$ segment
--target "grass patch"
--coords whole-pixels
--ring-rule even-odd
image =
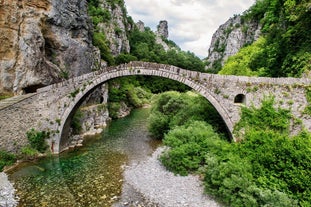
[[[0,101],[14,96],[13,93],[0,93]]]

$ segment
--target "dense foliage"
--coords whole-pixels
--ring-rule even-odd
[[[152,95],[149,91],[144,88],[140,86],[140,82],[136,80],[136,77],[124,77],[122,78],[116,79],[109,82],[109,96],[108,94],[109,100],[109,107],[110,117],[113,118],[118,118],[118,113],[121,107],[121,103],[125,103],[128,107],[132,107],[136,108],[141,107],[145,104],[146,104],[150,103],[150,99]]]
[[[181,126],[185,124],[190,123],[194,121],[204,121],[209,123],[220,133],[226,134],[227,133],[225,125],[222,119],[218,113],[210,103],[203,97],[192,92],[181,93],[174,91],[170,91],[158,95],[153,98],[151,112],[149,120],[149,131],[154,138],[162,139],[167,132],[172,129],[176,126]]]
[[[289,129],[291,114],[288,110],[274,108],[274,101],[272,97],[264,100],[260,108],[243,108],[241,120],[235,129],[237,135],[243,133],[243,141],[236,143],[230,143],[224,139],[207,123],[201,119],[184,117],[182,123],[172,118],[187,113],[190,106],[185,104],[184,99],[177,98],[186,96],[173,92],[168,92],[158,96],[154,103],[150,120],[152,126],[150,129],[152,134],[162,136],[161,132],[165,132],[163,143],[170,148],[161,156],[161,161],[167,168],[175,173],[183,175],[190,173],[199,173],[203,175],[206,192],[213,195],[221,201],[231,206],[310,206],[311,202],[311,182],[309,178],[311,170],[311,135],[305,131],[296,136],[290,138]],[[191,113],[197,115],[203,113],[199,110]],[[194,105],[197,100],[189,103]]]
[[[100,51],[101,58],[105,60],[106,61],[108,65],[113,65],[115,60],[111,53],[110,48],[108,46],[108,42],[107,42],[105,34],[103,33],[98,32],[94,32],[93,35],[93,42],[94,46],[98,47]]]
[[[310,33],[311,27],[311,4],[309,0],[257,0],[255,4],[243,15],[243,19],[251,19],[260,22],[265,42],[252,46],[240,51],[236,56],[229,59],[221,73],[226,74],[271,76],[276,77],[283,77],[290,76],[299,77],[304,73],[311,70],[311,37]],[[245,56],[241,62],[238,62],[244,54]],[[234,65],[237,69],[233,69]],[[238,71],[240,67],[242,71]],[[255,73],[250,73],[251,70]],[[246,67],[248,70],[244,71]]]
[[[204,71],[204,64],[194,53],[182,51],[180,48],[176,47],[176,44],[171,41],[167,40],[167,42],[173,47],[167,51],[160,45],[156,43],[156,37],[154,33],[147,27],[144,32],[139,31],[137,28],[131,31],[130,38],[131,54],[139,60],[147,61],[173,65],[190,70],[200,71]]]
[[[264,68],[258,68],[254,63],[256,58],[264,52],[264,49],[266,42],[265,38],[262,37],[252,44],[241,49],[237,54],[230,57],[228,59],[226,63],[223,68],[219,71],[219,74],[228,75],[252,76],[261,76],[263,72]]]
[[[204,121],[191,121],[184,125],[175,128],[170,131],[165,135],[164,144],[170,147],[170,150],[166,151],[161,157],[162,163],[170,170],[175,173],[182,175],[186,175],[190,172],[196,171],[205,164],[206,155],[208,151],[212,149],[216,151],[215,146],[223,142],[220,138],[218,134],[214,132],[213,128]]]

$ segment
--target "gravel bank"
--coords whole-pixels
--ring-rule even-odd
[[[145,161],[128,166],[125,170],[124,175],[124,179],[125,183],[123,187],[123,191],[120,203],[115,206],[143,206],[172,207],[221,207],[214,200],[203,194],[203,188],[202,183],[197,176],[190,175],[186,177],[176,176],[172,173],[167,171],[161,164],[158,158],[164,148],[158,148],[151,157],[148,157]]]
[[[0,173],[0,207],[13,207],[17,206],[18,203],[15,198],[14,195],[15,190],[12,184],[8,179],[7,175],[5,173],[1,172]]]

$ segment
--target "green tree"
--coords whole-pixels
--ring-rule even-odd
[[[138,58],[130,54],[126,54],[122,53],[116,57],[115,60],[116,65],[119,65],[123,63],[128,63],[132,61],[136,61],[137,59]]]
[[[263,52],[256,56],[252,61],[251,65],[257,67],[251,69],[258,71],[263,70],[259,75],[276,77],[289,76],[299,77],[306,72],[310,70],[310,65],[311,59],[310,55],[311,51],[311,37],[308,31],[311,29],[311,17],[310,2],[307,0],[302,0],[298,1],[294,0],[259,0],[244,14],[243,18],[261,22],[263,35],[266,39],[266,43]]]
[[[256,76],[261,75],[261,74],[265,69],[259,67],[263,65],[261,62],[266,62],[262,59],[257,58],[261,57],[264,52],[264,50],[266,42],[265,38],[261,37],[255,42],[251,45],[247,46],[243,48],[236,54],[230,57],[229,58],[226,62],[224,66],[219,72],[219,74],[230,75],[252,76]],[[260,62],[257,61],[262,61]]]
[[[215,130],[220,133],[226,135],[227,133],[225,125],[222,119],[218,113],[212,105],[203,97],[192,92],[181,93],[174,91],[169,91],[155,96],[152,102],[151,114],[149,120],[149,124],[148,128],[152,135],[158,138],[163,138],[165,134],[168,130],[172,129],[177,126],[181,126],[188,123],[195,121],[205,121],[213,125]]]

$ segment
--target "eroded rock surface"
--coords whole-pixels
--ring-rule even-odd
[[[34,92],[37,88],[57,82],[65,78],[80,75],[90,71],[96,66],[100,59],[97,50],[93,46],[90,32],[92,27],[87,12],[87,4],[86,0],[70,0],[66,1],[46,0],[37,1],[31,0],[26,1],[12,0],[4,0],[0,2],[0,42],[1,46],[0,51],[0,92],[13,92],[16,94]]]
[[[253,42],[259,38],[261,27],[259,23],[254,21],[246,21],[242,20],[241,16],[236,16],[228,20],[228,21],[221,25],[213,35],[211,43],[209,50],[209,54],[206,59],[209,64],[207,68],[212,72],[218,72],[217,69],[220,69],[224,64],[227,59],[231,56],[235,54],[244,46]]]

